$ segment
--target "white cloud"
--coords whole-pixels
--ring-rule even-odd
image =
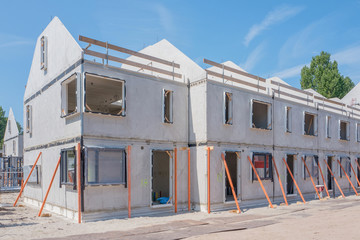
[[[360,62],[360,46],[356,46],[344,50],[334,54],[331,57],[332,60],[336,60],[339,64],[344,65],[358,65]]]
[[[30,45],[34,43],[30,41],[11,41],[9,42],[0,43],[0,48],[10,47],[17,46],[26,45]]]
[[[240,65],[244,66],[243,67],[247,72],[251,72],[254,67],[259,61],[263,56],[264,54],[264,50],[266,46],[266,44],[267,43],[263,42],[257,46],[249,55],[247,58],[245,63]]]
[[[34,43],[34,41],[31,41],[22,37],[10,34],[2,33],[0,33],[0,48],[13,47],[15,46],[30,45]]]
[[[299,65],[286,69],[283,70],[272,75],[279,77],[280,78],[290,78],[296,76],[300,76],[301,70],[305,65],[309,66],[309,64],[302,64],[300,65]]]
[[[156,4],[158,5],[155,5],[155,10],[159,16],[160,20],[160,22],[162,26],[166,31],[170,32],[174,31],[175,27],[174,26],[172,14],[166,7],[160,4]]]
[[[261,23],[253,25],[245,37],[244,42],[244,43],[247,47],[251,41],[258,35],[263,31],[270,27],[272,25],[274,25],[286,19],[296,15],[301,12],[304,8],[302,7],[295,7],[283,6],[275,9],[268,13]]]

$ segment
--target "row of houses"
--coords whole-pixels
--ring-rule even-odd
[[[38,37],[24,97],[24,163],[29,169],[42,152],[33,175],[34,180],[24,191],[25,202],[39,207],[42,202],[58,160],[60,157],[60,168],[56,175],[45,208],[73,219],[78,219],[80,209],[82,220],[127,216],[130,201],[131,209],[134,215],[154,214],[166,211],[182,211],[190,208],[197,211],[220,210],[234,207],[235,203],[228,176],[233,184],[236,198],[240,201],[240,205],[263,204],[266,200],[250,162],[252,162],[269,196],[278,202],[282,197],[279,179],[273,174],[275,162],[289,199],[297,199],[299,195],[286,168],[287,163],[304,195],[313,197],[314,189],[310,179],[310,175],[318,185],[326,185],[332,192],[334,188],[326,162],[333,172],[342,189],[350,191],[350,186],[340,166],[339,161],[355,185],[360,176],[358,169],[353,175],[351,167],[356,167],[360,157],[360,109],[357,104],[359,84],[343,99],[328,99],[313,90],[300,90],[289,85],[277,77],[266,79],[248,73],[230,61],[219,63],[204,59],[209,68],[204,69],[166,40],[162,40],[137,52],[105,42],[82,36],[76,41],[56,16]],[[229,171],[227,176],[222,155],[226,161]],[[76,186],[79,172],[81,187]],[[319,175],[320,168],[324,174],[324,181]],[[310,174],[306,171],[304,162],[309,166]],[[80,154],[76,147],[79,142],[81,147]]]

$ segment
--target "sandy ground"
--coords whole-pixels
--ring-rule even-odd
[[[358,220],[360,213],[360,197],[352,196],[342,199],[330,199],[322,201],[315,200],[302,205],[294,203],[287,206],[279,206],[274,209],[264,207],[244,209],[242,214],[237,214],[232,211],[225,211],[208,214],[204,213],[183,213],[175,215],[158,217],[140,217],[129,219],[119,219],[78,224],[58,215],[53,214],[49,217],[36,217],[38,209],[27,206],[20,202],[19,207],[11,207],[17,195],[13,193],[0,193],[0,239],[42,239],[46,238],[67,239],[161,239],[257,239],[360,239],[360,235],[357,231]]]

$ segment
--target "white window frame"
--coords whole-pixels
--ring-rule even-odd
[[[251,98],[250,107],[250,128],[254,129],[271,130],[272,130],[272,104],[269,102],[265,102],[260,100],[252,99]],[[254,102],[267,105],[267,121],[268,119],[267,127],[266,129],[258,128],[259,127],[254,127],[253,122],[253,104]]]
[[[311,136],[315,137],[318,136],[318,116],[317,114],[305,111],[303,113],[303,122],[302,126],[303,130],[303,135],[307,136]],[[306,134],[305,129],[305,116],[306,114],[314,116],[314,135]]]
[[[285,107],[285,132],[290,133],[292,132],[292,107],[286,106]]]
[[[232,125],[233,123],[233,94],[229,92],[224,92],[223,97],[223,124],[228,125]],[[229,100],[229,106],[227,109],[226,104],[228,98]],[[226,119],[226,115],[228,115],[228,119]]]
[[[30,105],[26,105],[26,132],[31,134],[32,132],[32,106]]]
[[[79,108],[78,105],[78,80],[76,72],[75,74],[73,74],[61,83],[61,116],[63,117],[71,115],[77,113]],[[75,91],[76,95],[76,100],[75,98],[76,104],[75,111],[71,112],[68,112],[68,85],[73,81],[75,81],[75,85],[76,87]]]
[[[42,36],[40,39],[40,69],[45,71],[46,69],[47,71],[47,61],[48,43],[47,38],[46,36]]]
[[[350,122],[342,120],[339,120],[338,128],[339,126],[338,133],[338,139],[344,141],[350,141]],[[346,125],[346,139],[341,139],[341,123],[345,123]]]
[[[165,123],[169,124],[173,124],[173,99],[174,91],[166,89],[163,89],[162,92],[162,122]],[[167,119],[165,115],[166,102],[164,101],[166,100],[165,96],[166,94],[170,94],[170,98],[169,103],[170,104],[169,109],[169,118],[171,119]]]
[[[328,116],[327,114],[326,119],[325,130],[326,138],[329,138],[330,140],[331,136],[331,116]]]

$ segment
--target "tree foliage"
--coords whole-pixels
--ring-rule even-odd
[[[310,65],[310,67],[304,66],[301,71],[301,79],[300,81],[302,89],[306,89],[311,88],[326,97],[329,98],[337,97],[341,99],[354,87],[354,83],[352,81],[349,77],[345,77],[339,73],[338,66],[338,62],[330,60],[330,54],[323,51],[318,55],[312,58]]]

